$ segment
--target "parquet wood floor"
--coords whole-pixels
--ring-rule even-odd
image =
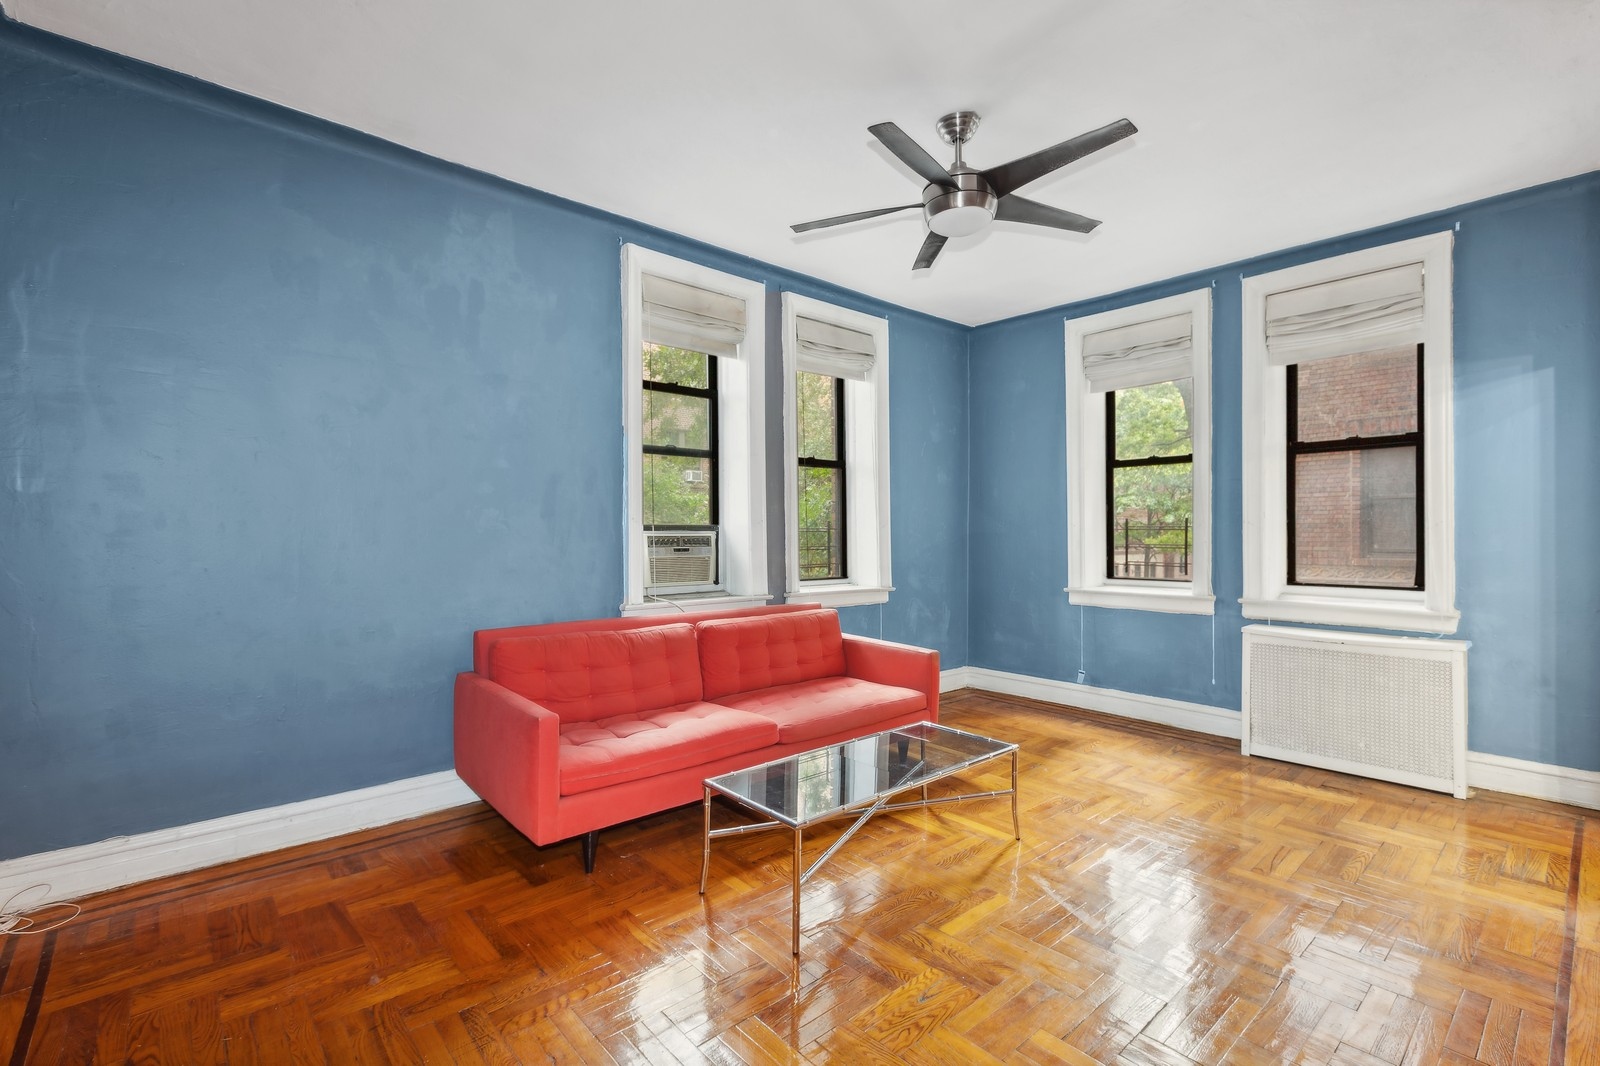
[[[539,850],[481,805],[108,893],[54,934],[0,937],[0,1066],[100,1063],[997,1063],[1600,1063],[1600,815],[1494,793],[1452,798],[1239,755],[1234,743],[972,692],[946,697],[943,721],[1022,743],[1023,843],[1011,840],[1008,800],[991,799],[887,816],[869,823],[805,888],[802,956],[789,956],[789,835],[777,832],[719,840],[708,895],[699,896],[700,810],[693,805],[602,834],[597,872],[583,875],[576,841]],[[948,787],[1005,787],[1009,766]]]

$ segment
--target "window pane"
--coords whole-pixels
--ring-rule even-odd
[[[1191,461],[1151,466],[1119,468],[1112,471],[1112,526],[1109,553],[1110,577],[1151,580],[1192,581],[1193,528],[1193,470]]]
[[[800,579],[805,580],[846,578],[844,559],[844,484],[843,471],[835,468],[802,467],[798,471],[799,508],[798,523]]]
[[[646,388],[643,392],[642,430],[645,446],[704,449],[709,450],[711,446],[711,400],[706,397],[689,396],[657,391]]]
[[[712,465],[710,459],[653,454],[643,455],[642,495],[644,523],[647,527],[659,525],[711,525]]]
[[[1294,583],[1409,588],[1416,587],[1416,449],[1411,446],[1302,455],[1295,457],[1294,567],[1289,579]]]
[[[798,453],[801,458],[835,460],[840,457],[837,436],[838,423],[835,403],[837,396],[837,378],[825,375],[803,372],[797,372],[796,377],[796,414]]]
[[[646,342],[643,346],[643,371],[645,380],[674,384],[695,388],[709,388],[710,356],[703,353],[657,345]]]
[[[1370,450],[1361,453],[1360,471],[1362,499],[1362,545],[1368,556],[1388,556],[1413,565],[1417,546],[1416,499],[1416,449],[1412,447]]]
[[[1192,379],[1184,379],[1122,390],[1114,392],[1116,459],[1135,459],[1189,454],[1193,451],[1188,408],[1192,393]]]
[[[1417,381],[1418,355],[1415,346],[1322,359],[1296,365],[1298,393],[1298,441],[1341,440],[1350,437],[1372,437],[1414,432],[1418,429]]]

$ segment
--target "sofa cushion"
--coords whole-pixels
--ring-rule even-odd
[[[552,710],[565,722],[585,721],[640,713],[700,700],[702,692],[695,631],[689,624],[679,623],[624,631],[575,632],[512,637],[494,641],[489,650],[489,679]]]
[[[787,614],[703,621],[697,625],[705,699],[714,700],[723,696],[844,674],[846,660],[836,611],[814,610]]]
[[[779,743],[806,741],[854,729],[865,729],[896,715],[904,715],[927,709],[927,696],[919,690],[886,685],[849,677],[828,677],[717,698],[719,703],[765,717],[777,724]]]
[[[586,722],[562,722],[560,729],[559,765],[561,794],[568,795],[655,776],[776,744],[780,727],[768,717],[724,706],[696,702],[639,715],[614,716]]]

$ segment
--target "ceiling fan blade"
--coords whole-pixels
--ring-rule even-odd
[[[922,204],[916,203],[847,214],[799,224],[792,225],[791,229],[798,234],[817,229],[844,224],[910,209],[921,208]]]
[[[995,218],[999,220],[1037,225],[1087,234],[1101,224],[1098,220],[1023,198],[1014,194],[1009,194],[999,198]]]
[[[931,266],[946,242],[947,237],[930,231],[920,250],[913,266],[913,270],[925,269]]]
[[[1119,141],[1137,132],[1137,128],[1126,118],[1029,155],[984,171],[983,176],[997,196],[1002,196],[1076,160]]]
[[[954,189],[956,183],[947,170],[930,154],[892,122],[884,122],[869,127],[869,131],[900,160],[927,182]]]

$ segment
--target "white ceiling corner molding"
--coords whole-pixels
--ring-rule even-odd
[[[1047,0],[1021,0],[1001,19],[972,21],[958,0],[927,0],[909,22],[882,4],[824,0],[825,17],[796,22],[775,8],[708,0],[665,6],[537,5],[501,0],[454,6],[409,0],[373,5],[303,0],[258,5],[214,0],[4,0],[14,20],[321,117],[429,154],[953,322],[975,325],[1104,295],[1600,169],[1600,126],[1593,119],[1600,69],[1590,55],[1600,24],[1597,4],[1486,0],[1464,21],[1455,0],[1419,0],[1383,8],[1384,34],[1342,4],[1286,5],[1276,0],[1228,0],[1226,18],[1212,5],[1164,4],[1158,33],[1139,4],[1067,10]],[[998,221],[971,236],[955,236],[932,269],[912,272],[912,253],[926,233],[921,211],[911,210],[798,236],[788,227],[799,220],[915,202],[921,181],[866,133],[870,124],[893,121],[945,166],[952,156],[934,128],[941,115],[965,107],[981,112],[985,128],[966,150],[968,165],[987,169],[1125,116],[1138,133],[1026,186],[1027,198],[1103,220],[1089,235]],[[1482,130],[1516,128],[1514,151],[1483,152]],[[717,63],[676,63],[672,79],[653,78],[664,57],[710,53]],[[1299,76],[1319,64],[1340,70],[1335,80]],[[706,197],[708,175],[728,193]],[[638,165],[682,159],[694,165]]]

